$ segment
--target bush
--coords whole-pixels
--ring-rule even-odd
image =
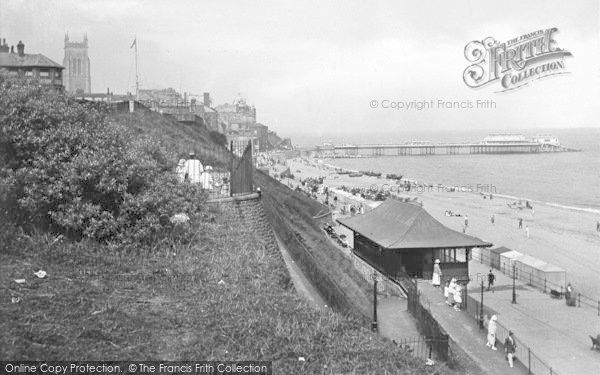
[[[175,157],[153,139],[133,135],[123,127],[106,122],[108,107],[97,103],[80,103],[67,96],[54,94],[32,81],[9,79],[0,75],[0,207],[12,222],[29,230],[36,228],[47,229],[78,239],[85,237],[103,242],[115,240],[141,244],[151,243],[169,231],[159,223],[159,216],[185,212],[191,216],[201,209],[204,199],[199,187],[179,184],[175,172]]]
[[[209,135],[211,139],[215,144],[220,145],[224,147],[227,147],[227,138],[225,134],[220,133],[216,131],[210,131]]]

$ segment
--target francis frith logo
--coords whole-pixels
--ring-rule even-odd
[[[546,77],[568,73],[565,66],[565,57],[573,56],[569,51],[559,48],[555,38],[558,28],[551,28],[544,30],[538,30],[512,39],[506,42],[502,43],[491,37],[486,38],[481,41],[472,41],[465,46],[464,52],[465,58],[472,64],[464,70],[463,79],[466,85],[472,88],[477,88],[497,82],[501,87],[499,91],[507,91],[522,87],[538,79]]]

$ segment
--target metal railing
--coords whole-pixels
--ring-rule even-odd
[[[251,142],[235,142],[231,141],[228,148],[216,144],[208,145],[204,145],[199,148],[191,150],[202,163],[204,167],[211,166],[213,170],[203,171],[208,174],[204,189],[210,199],[221,198],[246,194],[254,191],[253,186],[253,174],[254,166]]]
[[[394,340],[395,344],[414,356],[423,359],[444,360],[438,356],[435,348],[441,345],[448,345],[448,341],[445,339],[441,339],[431,336],[418,336],[416,337],[402,338],[398,340]]]
[[[425,336],[433,338],[436,341],[432,344],[432,348],[438,359],[447,362],[451,361],[453,357],[449,345],[450,340],[449,336],[433,316],[429,308],[430,304],[427,300],[427,308],[420,299],[427,297],[422,296],[417,286],[417,281],[408,279],[401,282],[407,288],[407,300],[408,310],[416,320],[419,331]]]

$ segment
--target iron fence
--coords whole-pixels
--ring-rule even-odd
[[[216,144],[208,145],[204,145],[199,148],[191,150],[195,155],[193,156],[199,159],[203,164],[206,177],[201,177],[203,188],[208,195],[209,199],[221,198],[246,194],[254,191],[253,184],[253,175],[254,165],[251,142],[237,142],[231,141],[228,148]]]
[[[423,306],[421,299],[426,297],[422,296],[418,289],[416,280],[405,279],[401,281],[407,291],[407,303],[409,312],[415,317],[419,331],[425,336],[432,338],[431,347],[433,351],[438,359],[447,362],[451,359],[451,355],[449,345],[449,336],[443,329],[435,319],[431,313],[429,308],[430,304],[427,300],[428,307]]]
[[[431,336],[418,336],[416,337],[404,338],[394,341],[395,344],[414,356],[422,359],[443,360],[443,359],[438,357],[437,351],[433,349],[442,345],[447,345],[447,340],[441,339]]]

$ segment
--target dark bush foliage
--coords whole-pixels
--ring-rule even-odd
[[[227,147],[227,138],[225,134],[220,133],[216,131],[210,131],[209,135],[211,139],[215,144]]]
[[[0,76],[0,208],[6,219],[28,230],[38,228],[66,234],[75,239],[86,237],[103,242],[114,240],[140,244],[152,243],[168,232],[169,228],[159,223],[159,216],[184,212],[191,216],[202,209],[203,195],[197,187],[179,183],[175,171],[176,158],[158,142],[151,138],[135,136],[125,128],[108,122],[106,118],[109,108],[102,104],[77,102],[68,96],[54,94],[33,82]]]

